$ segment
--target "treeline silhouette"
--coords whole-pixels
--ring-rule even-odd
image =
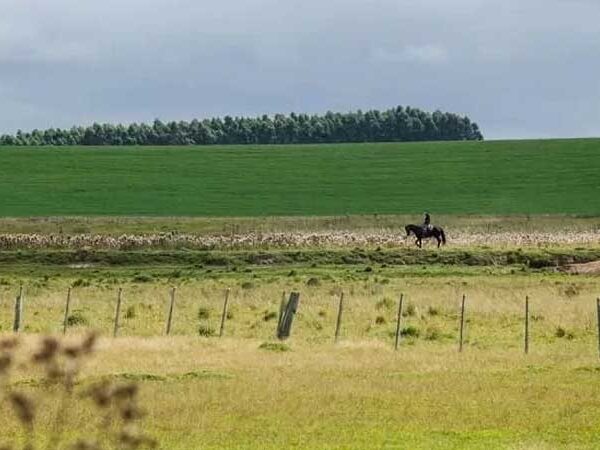
[[[162,122],[156,119],[152,125],[134,123],[130,125],[94,124],[87,127],[74,127],[70,129],[51,129],[26,132],[19,131],[14,135],[0,135],[0,145],[22,146],[107,145],[202,145],[225,144],[282,144],[405,141],[456,140],[483,140],[478,126],[467,117],[452,113],[437,111],[431,113],[415,108],[399,106],[385,111],[372,110],[364,112],[337,113],[329,112],[323,115],[298,114],[267,116],[252,118],[229,116],[202,120]]]

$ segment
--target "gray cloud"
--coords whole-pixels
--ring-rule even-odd
[[[90,123],[94,121],[123,122],[180,119],[218,115],[256,114],[294,111],[309,112],[390,107],[399,104],[464,113],[478,121],[487,138],[574,136],[600,135],[600,4],[597,0],[379,0],[369,1],[343,0],[243,0],[223,2],[200,0],[105,0],[97,3],[72,0],[0,0],[0,132]]]

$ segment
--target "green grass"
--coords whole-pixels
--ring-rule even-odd
[[[596,172],[600,162],[600,139],[576,140],[363,144],[349,145],[208,147],[198,148],[4,148],[0,150],[0,216],[8,217],[85,215],[228,216],[383,214],[415,214],[427,209],[437,214],[600,214],[600,182]]]
[[[124,307],[135,306],[138,315],[121,321],[120,338],[110,339],[117,284],[89,276],[90,284],[72,289],[71,307],[82,312],[103,336],[97,356],[86,366],[76,390],[77,400],[91,382],[103,379],[140,383],[143,409],[147,412],[142,427],[160,442],[160,448],[172,450],[196,448],[263,449],[299,448],[306,449],[520,449],[582,449],[599,448],[600,400],[595,299],[599,285],[598,277],[557,274],[446,274],[425,278],[400,272],[348,275],[344,270],[299,269],[293,277],[271,268],[257,274],[236,273],[223,280],[177,278],[169,281],[157,276],[144,284],[122,279]],[[0,286],[0,337],[9,329],[13,303],[19,280],[25,283],[25,328],[30,333],[60,333],[67,287],[78,283],[65,272],[40,280],[36,273],[20,280],[9,276]],[[301,298],[291,337],[283,347],[274,341],[275,321],[264,321],[265,311],[277,311],[283,290],[299,289]],[[23,371],[13,382],[18,389],[40,394],[44,402],[37,408],[46,420],[57,407],[36,372]],[[88,401],[79,401],[67,417],[68,437],[91,432],[90,426],[101,419]],[[229,286],[231,319],[227,319],[224,338],[197,336],[199,322],[218,329],[224,293]],[[405,293],[405,313],[401,327],[419,329],[418,336],[404,336],[397,352],[392,349],[399,292]],[[22,436],[13,412],[0,401],[3,424],[0,445]],[[530,354],[523,355],[523,311],[525,294],[530,296],[531,326]],[[178,285],[172,336],[164,337],[170,284]],[[457,351],[459,301],[463,293],[467,296],[464,352]],[[341,337],[336,345],[333,341],[340,290],[346,292]],[[27,360],[33,347],[33,336],[25,335],[20,349]],[[40,441],[50,434],[49,421],[39,421],[37,430]],[[69,340],[83,331],[82,325],[68,329]],[[307,280],[316,276],[321,280],[320,286],[306,287]],[[208,317],[198,318],[200,307],[210,310]],[[246,280],[252,280],[253,289],[241,288]],[[571,338],[556,332],[559,328],[573,334]]]

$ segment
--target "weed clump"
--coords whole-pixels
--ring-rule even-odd
[[[428,327],[426,331],[424,337],[424,339],[430,341],[434,341],[438,340],[442,338],[442,334],[440,330],[436,327]]]
[[[394,304],[393,300],[387,297],[384,297],[384,298],[376,303],[375,307],[379,310],[384,308],[386,309],[390,309],[394,307]]]
[[[375,324],[380,325],[387,323],[385,317],[381,316],[377,316],[375,320]]]
[[[203,337],[211,337],[215,335],[216,334],[215,329],[209,326],[210,325],[201,324],[198,329],[198,334]]]
[[[558,326],[555,331],[554,335],[558,338],[565,338],[570,340],[575,338],[573,337],[575,337],[573,333],[568,331],[564,328],[560,326]]]
[[[127,319],[132,319],[136,317],[136,309],[134,305],[128,307],[124,315],[124,318]]]
[[[200,306],[202,307],[199,307],[197,316],[199,320],[204,320],[209,319],[210,315],[210,309],[206,307]]]
[[[320,285],[321,284],[320,280],[316,277],[312,277],[307,280],[306,285],[310,287],[316,287]]]
[[[416,315],[417,313],[417,309],[414,304],[410,303],[409,303],[404,310],[402,315],[405,317],[409,316],[411,317]]]
[[[145,273],[135,274],[132,280],[135,283],[148,283],[153,281],[153,276],[149,274]]]
[[[439,315],[439,311],[436,307],[430,306],[429,306],[427,310],[428,315],[433,316],[437,316]]]
[[[79,287],[88,287],[90,286],[90,282],[91,281],[80,278],[73,282],[71,286],[74,288]]]
[[[241,284],[241,288],[245,290],[249,290],[254,288],[254,284],[252,282],[246,281]]]
[[[286,352],[291,351],[291,349],[287,344],[276,342],[263,342],[259,347],[259,349],[275,352]]]
[[[87,326],[89,323],[87,318],[83,313],[81,310],[74,310],[67,318],[67,326],[71,327],[76,326]]]
[[[413,326],[407,326],[402,328],[401,332],[401,336],[403,337],[407,337],[418,338],[420,334],[420,330],[417,327]]]

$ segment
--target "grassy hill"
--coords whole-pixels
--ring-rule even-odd
[[[311,145],[303,146],[149,147],[4,148],[0,149],[0,216],[119,215],[191,216],[337,215],[346,214],[412,214],[427,209],[437,214],[571,214],[600,215],[600,139],[568,140]]]

